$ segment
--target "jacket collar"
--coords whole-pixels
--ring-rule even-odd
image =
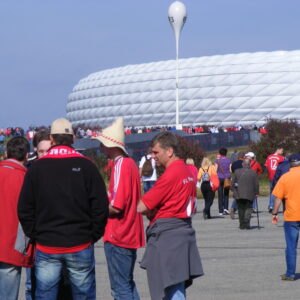
[[[20,161],[13,159],[8,159],[1,161],[0,164],[1,167],[5,167],[13,169],[16,169],[26,172],[27,169],[26,168]]]

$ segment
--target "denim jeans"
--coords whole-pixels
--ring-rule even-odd
[[[236,199],[233,199],[231,207],[232,210],[233,208],[235,212],[237,209],[237,203]]]
[[[300,221],[285,221],[284,224],[284,228],[286,243],[286,248],[285,252],[287,269],[286,274],[286,276],[291,277],[295,277],[296,269],[297,249],[298,241],[300,226]]]
[[[35,290],[35,280],[34,267],[32,268],[26,268],[26,274],[25,291],[25,299],[28,300],[33,300],[34,298],[33,294]]]
[[[268,209],[273,209],[274,203],[276,197],[273,195],[272,194],[272,181],[273,180],[269,181],[270,191],[270,195]]]
[[[21,274],[21,267],[15,266],[13,265],[0,262],[0,299],[11,300],[17,300],[18,298],[20,282]]]
[[[63,266],[66,268],[72,288],[73,300],[96,300],[95,268],[94,247],[95,246],[91,245],[83,250],[78,252],[62,254],[47,254],[38,250],[36,251],[35,264],[36,288],[35,299],[38,300],[43,299],[48,300],[57,299],[58,290]]]
[[[184,300],[186,299],[185,286],[185,282],[181,282],[181,283],[176,284],[167,288],[166,287],[165,293],[165,297],[162,299],[165,300]]]
[[[143,181],[143,187],[144,193],[145,193],[151,189],[155,183],[155,181]]]
[[[220,182],[220,185],[218,189],[218,199],[219,213],[223,213],[225,209],[228,210],[229,193],[229,189],[224,189],[224,180],[223,178],[219,178]]]
[[[111,289],[111,293],[112,297],[116,300],[140,300],[135,283],[133,279],[133,274],[136,258],[136,249],[131,249],[119,247],[108,242],[104,242],[104,247],[107,263],[108,270],[110,281]]]

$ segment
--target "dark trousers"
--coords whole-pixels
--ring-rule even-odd
[[[252,200],[242,199],[237,199],[238,213],[239,217],[240,229],[243,229],[250,228],[250,222],[252,210]]]
[[[227,210],[228,210],[229,194],[229,189],[224,189],[224,179],[220,178],[219,177],[220,183],[220,185],[218,189],[218,197],[219,213],[223,213],[225,208]]]
[[[205,204],[204,210],[203,211],[208,218],[211,218],[210,209],[213,203],[214,198],[215,196],[215,192],[213,192],[211,187],[210,182],[203,182],[201,185],[201,192],[202,192]]]

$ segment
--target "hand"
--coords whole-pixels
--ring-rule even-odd
[[[277,225],[278,223],[278,215],[272,215],[272,224]]]

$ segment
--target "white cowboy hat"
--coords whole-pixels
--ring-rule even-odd
[[[104,146],[109,147],[107,148],[117,147],[121,149],[127,154],[128,154],[125,148],[125,142],[124,125],[124,121],[122,117],[119,117],[109,126],[102,130],[102,132],[97,136],[93,138],[96,139],[100,141]]]

